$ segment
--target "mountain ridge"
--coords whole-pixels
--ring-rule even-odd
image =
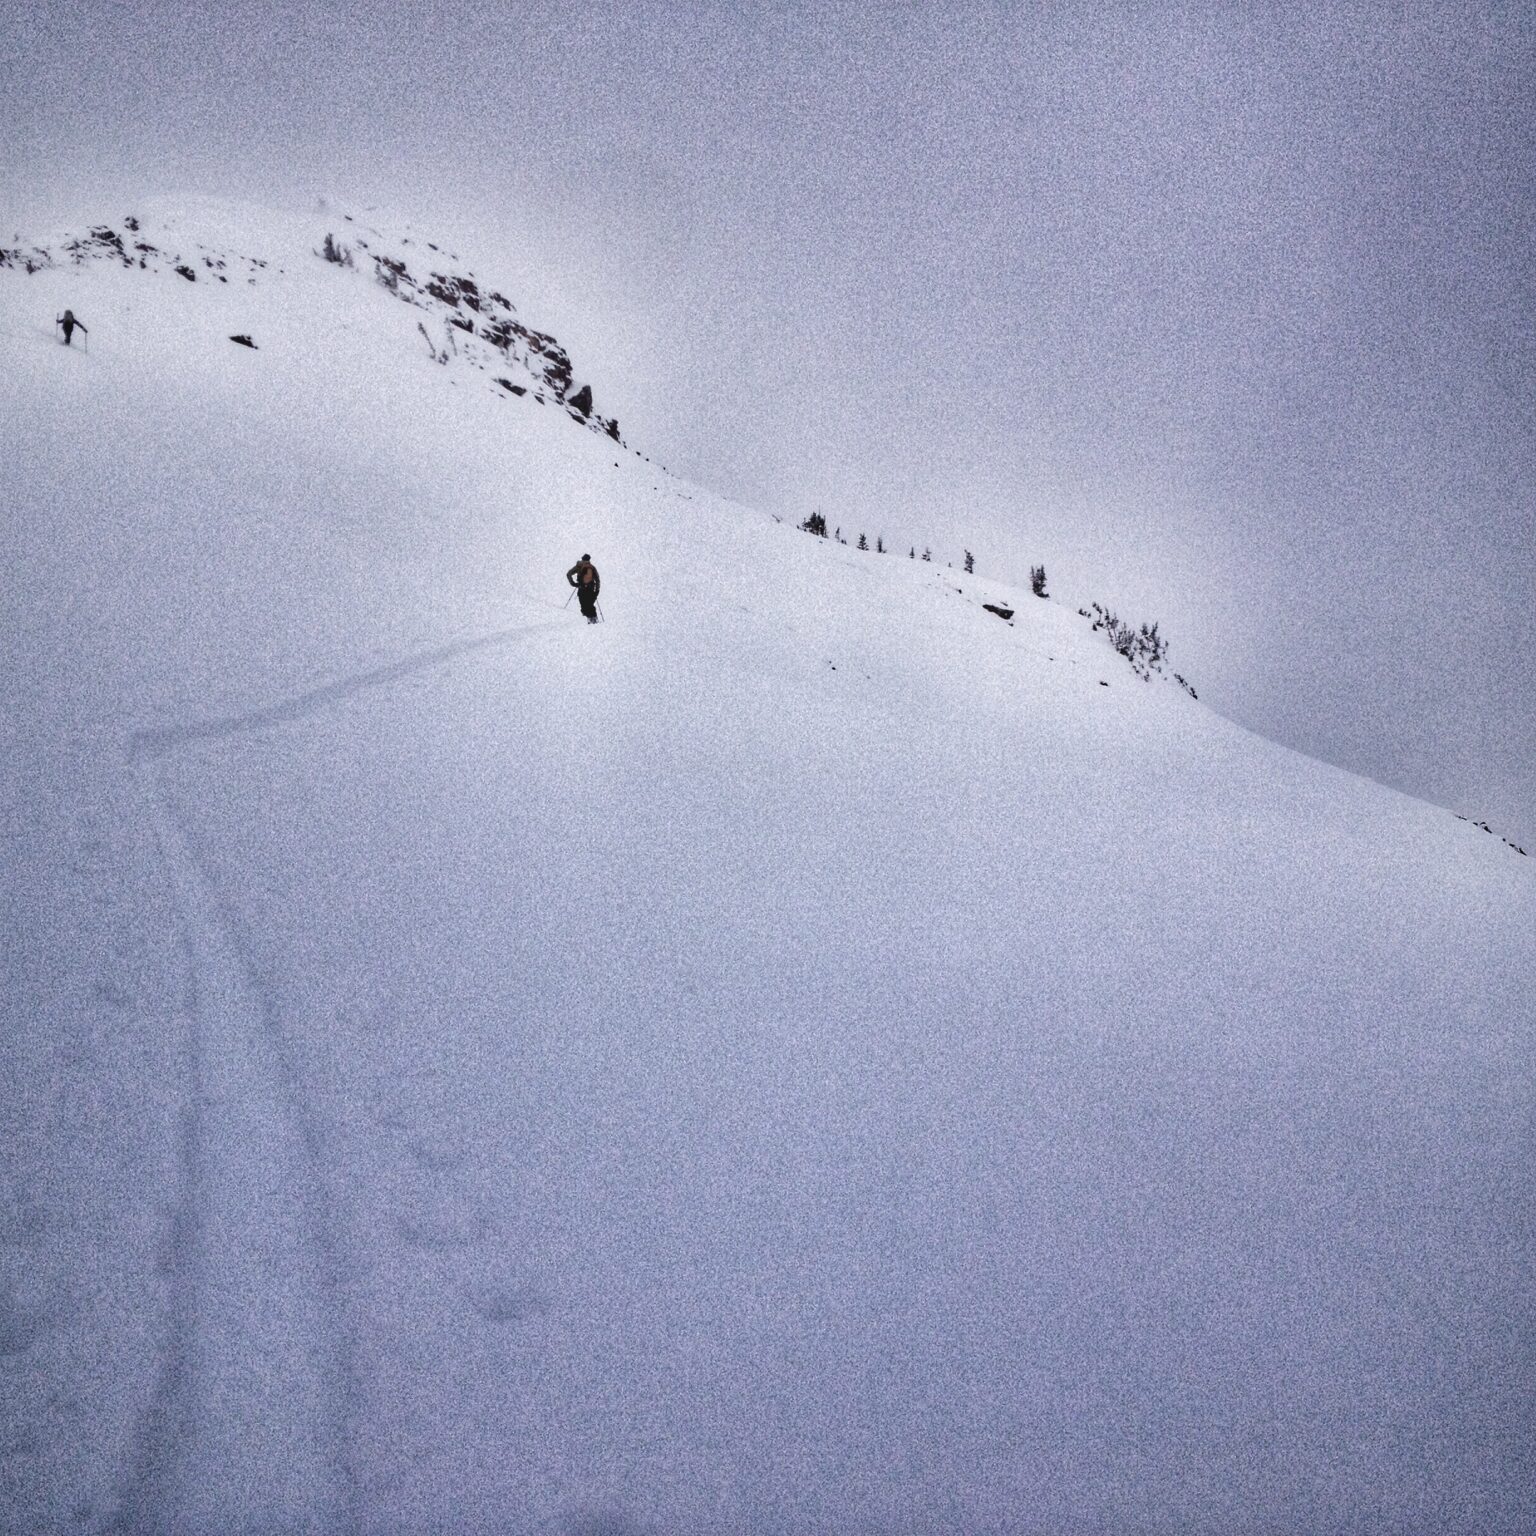
[[[362,256],[362,277],[370,276],[390,295],[424,312],[442,341],[418,322],[434,361],[489,373],[494,365],[531,380],[521,385],[499,375],[494,381],[515,396],[531,391],[537,404],[549,400],[566,407],[573,418],[621,442],[617,421],[594,414],[590,386],[574,388],[572,360],[554,337],[522,324],[512,303],[494,288],[480,283],[455,256],[432,241],[413,242],[410,234],[393,238],[323,201],[307,223],[325,231],[310,253],[348,271],[357,271],[356,255]],[[280,260],[298,261],[300,248],[291,238],[285,258],[255,256],[203,243],[196,229],[180,233],[175,214],[162,232],[153,213],[121,218],[122,233],[112,222],[91,222],[84,233],[61,233],[44,242],[17,236],[0,250],[0,266],[28,274],[103,262],[152,273],[171,272],[189,282],[210,281],[228,284],[232,270],[237,281],[254,287],[266,277],[286,275]],[[230,219],[229,206],[210,201],[198,210],[198,224]],[[425,261],[425,277],[417,280],[406,259]],[[246,224],[257,210],[248,209],[235,218]],[[191,241],[190,254],[168,246]]]
[[[1164,681],[1142,681],[1071,607],[925,562],[858,552],[684,484],[607,437],[426,354],[399,299],[319,257],[327,215],[269,228],[256,213],[227,245],[286,267],[281,282],[188,281],[103,259],[0,272],[0,400],[15,450],[4,459],[7,672],[0,686],[0,822],[9,880],[0,1120],[0,1356],[27,1373],[0,1404],[14,1531],[275,1525],[306,1529],[1299,1531],[1519,1529],[1536,1519],[1523,1453],[1529,1363],[1510,1341],[1528,1314],[1531,992],[1536,893],[1529,866],[1442,810],[1249,733]],[[585,550],[602,568],[605,623],[589,628],[566,603],[565,569]],[[92,326],[88,357],[51,339],[47,320],[68,304]]]

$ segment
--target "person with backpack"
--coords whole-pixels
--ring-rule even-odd
[[[88,335],[88,328],[78,321],[70,309],[66,309],[61,317],[56,320],[56,325],[62,326],[64,335],[64,342],[67,347],[71,344],[73,332],[77,327],[84,334]]]
[[[600,588],[600,577],[588,554],[583,554],[578,561],[567,573],[567,581],[576,591],[582,613],[592,625],[598,622],[597,601]]]

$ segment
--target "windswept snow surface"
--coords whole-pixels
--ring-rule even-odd
[[[1516,1532],[1536,1530],[1532,1323],[1532,1023],[1536,864],[1449,814],[1248,735],[1168,685],[1141,683],[1074,612],[949,570],[835,546],[686,486],[546,404],[429,358],[409,306],[311,253],[336,221],[187,207],[145,216],[144,230],[269,260],[258,281],[217,283],[101,264],[0,273],[6,667],[0,679],[0,821],[5,877],[0,1323],[0,1521],[7,1532]],[[565,607],[564,570],[586,550],[604,573],[603,626]],[[66,304],[91,326],[88,353],[49,332]]]

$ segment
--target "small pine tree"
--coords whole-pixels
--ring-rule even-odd
[[[858,541],[858,549],[864,551],[868,551],[867,537],[861,532]]]
[[[931,554],[931,550],[925,547],[925,550],[922,558],[924,562],[931,562],[932,557]]]
[[[1046,573],[1043,564],[1031,567],[1031,585],[1034,595],[1041,598],[1045,598],[1049,595],[1046,590]]]
[[[344,245],[337,242],[332,234],[328,232],[325,237],[322,248],[321,254],[326,261],[335,264],[351,267],[353,263],[350,250]]]
[[[915,560],[916,556],[915,547],[914,545],[909,551],[909,558]]]
[[[1160,634],[1158,623],[1143,623],[1138,630],[1095,602],[1090,610],[1078,610],[1084,616],[1093,619],[1093,631],[1103,630],[1114,649],[1124,657],[1143,680],[1150,681],[1154,672],[1162,673],[1169,646]],[[1180,684],[1192,693],[1187,682],[1180,678]]]
[[[882,553],[886,552],[882,536],[877,535],[876,552]]]
[[[422,322],[418,322],[418,330],[426,342],[433,361],[441,365],[446,365],[449,360],[450,353],[447,347],[439,350]],[[451,343],[451,331],[448,337]]]
[[[974,574],[974,555],[967,549],[964,555],[964,574]]]
[[[814,512],[808,516],[800,526],[802,530],[823,538],[827,537],[828,533],[826,521],[824,515],[819,512]]]

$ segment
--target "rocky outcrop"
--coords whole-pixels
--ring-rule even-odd
[[[564,406],[574,420],[621,443],[618,421],[596,413],[589,384],[572,393],[573,362],[555,337],[523,324],[505,295],[486,286],[470,273],[450,266],[458,260],[430,241],[414,247],[409,238],[394,241],[343,214],[337,228],[326,232],[312,253],[345,274],[371,278],[394,298],[425,313],[420,325],[436,362],[486,373],[487,388]],[[0,266],[31,273],[97,262],[175,275],[192,284],[202,279],[228,284],[234,276],[256,284],[270,263],[193,243],[177,251],[164,236],[147,239],[141,219],[131,215],[116,226],[101,224],[51,245],[17,243],[0,249]],[[410,264],[421,259],[421,245],[430,253],[427,269],[413,272]],[[525,374],[528,382],[513,384],[506,373]]]
[[[200,271],[221,283],[227,283],[232,270],[252,284],[269,263],[261,259],[237,256],[197,244],[190,255],[163,249],[144,239],[126,240],[110,225],[93,226],[85,235],[65,239],[57,248],[37,245],[0,249],[0,268],[16,268],[31,273],[99,262],[153,272],[171,272],[195,283]],[[136,236],[142,228],[139,219],[130,217],[123,221],[125,229]]]
[[[319,254],[336,266],[371,272],[374,279],[391,297],[425,311],[442,325],[450,344],[440,349],[427,337],[437,359],[466,365],[490,374],[493,382],[511,394],[531,393],[536,401],[564,404],[573,418],[617,441],[621,441],[617,421],[595,413],[590,385],[571,394],[573,367],[569,356],[554,337],[523,324],[509,299],[465,271],[444,270],[446,253],[430,241],[425,245],[435,259],[427,269],[414,272],[403,250],[386,249],[384,235],[354,226],[341,237],[329,232]],[[494,369],[510,364],[519,366],[531,376],[531,386],[515,387]]]

